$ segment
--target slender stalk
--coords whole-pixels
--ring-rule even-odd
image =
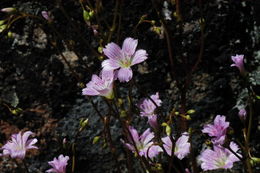
[[[77,33],[79,36],[82,35],[82,34],[78,28],[80,27],[78,27],[74,24],[64,8],[61,2],[59,2],[59,7],[61,8],[59,8],[65,17],[69,22],[70,24]],[[93,48],[90,44],[84,37],[79,37],[89,48],[91,51],[95,56],[99,56],[99,53],[94,49]]]
[[[110,130],[110,116],[108,116],[105,120],[105,128],[104,126],[106,136],[106,140],[110,149],[110,151],[112,154],[112,156],[116,163],[117,172],[120,173],[120,169],[119,165],[120,165],[118,161],[118,157],[116,153],[116,151],[112,138]]]
[[[116,23],[118,12],[119,0],[116,0],[116,6],[115,4],[114,14],[112,26],[111,26],[109,34],[107,41],[108,42],[110,42],[112,37],[113,32],[114,32],[116,27]]]
[[[24,159],[22,160],[25,170],[26,173],[29,173],[29,171],[26,161]]]
[[[75,171],[75,158],[76,160],[75,156],[76,158],[75,153],[75,143],[73,143],[72,146],[72,168],[71,169],[72,173],[76,172]]]

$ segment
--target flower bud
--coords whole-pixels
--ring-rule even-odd
[[[247,115],[247,113],[245,109],[244,108],[239,110],[238,115],[240,119],[245,120]]]
[[[52,22],[52,18],[50,12],[46,11],[42,11],[41,13],[42,17],[48,21],[48,22]]]
[[[10,13],[17,11],[16,10],[16,9],[12,7],[9,7],[1,9],[1,12]]]
[[[246,71],[244,67],[244,55],[237,55],[235,56],[231,56],[231,58],[234,63],[230,65],[232,66],[230,67],[236,66],[239,70],[242,76],[245,76],[246,75]]]

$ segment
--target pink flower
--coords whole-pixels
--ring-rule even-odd
[[[87,95],[91,96],[100,95],[105,97],[109,99],[111,99],[115,96],[113,94],[113,90],[114,72],[112,71],[101,71],[100,76],[100,77],[94,74],[93,76],[92,74],[92,78],[90,82],[86,84],[86,88],[83,89],[82,92],[83,95]]]
[[[136,153],[136,149],[137,148],[139,155],[142,156],[147,157],[148,154],[149,158],[152,158],[158,155],[162,150],[159,145],[154,145],[153,141],[152,140],[154,137],[154,133],[150,131],[149,127],[140,137],[139,135],[137,131],[137,130],[130,126],[129,125],[129,130],[131,134],[132,138],[129,135],[128,138],[128,143],[122,141],[128,149],[132,151],[134,153]],[[136,148],[134,147],[136,146]]]
[[[69,159],[69,157],[67,156],[63,157],[65,156],[61,155],[57,158],[59,159],[56,158],[55,157],[53,161],[49,161],[48,164],[54,168],[52,168],[46,171],[46,172],[50,173],[48,172],[57,173],[66,173],[66,167],[68,163],[67,163]]]
[[[50,12],[46,11],[42,11],[41,14],[43,18],[50,22],[51,20],[52,22],[52,18],[50,16]]]
[[[215,144],[222,144],[224,143],[227,129],[229,126],[229,122],[225,122],[226,118],[225,116],[217,115],[215,119],[214,120],[214,124],[209,124],[205,125],[203,130],[202,131],[203,133],[207,133],[209,136],[213,137],[212,142]]]
[[[162,101],[159,98],[159,93],[157,92],[156,94],[152,95],[151,95],[151,99],[147,98],[148,99],[144,99],[141,103],[137,105],[140,109],[141,110],[140,115],[143,116],[149,117],[150,116],[155,115],[154,112],[157,106],[161,106]],[[154,103],[150,100],[152,99],[154,102]]]
[[[245,74],[244,61],[243,63],[244,59],[244,55],[237,55],[235,56],[231,56],[231,58],[234,63],[230,65],[233,66],[231,67],[235,66],[239,69],[241,74],[244,75]]]
[[[132,66],[134,65],[142,62],[148,58],[147,55],[146,51],[142,49],[136,50],[137,45],[139,41],[132,38],[126,38],[123,43],[122,49],[116,44],[112,42],[112,43],[107,44],[103,51],[104,53],[109,59],[103,61],[102,64],[103,70],[114,70],[119,69],[117,73],[117,76],[120,82],[127,82],[132,79],[133,73],[131,67]]]
[[[189,137],[187,132],[184,132],[181,137],[179,137],[175,144],[175,147],[173,151],[175,156],[181,160],[190,153],[190,143],[188,141]],[[173,155],[172,154],[172,142],[169,136],[165,136],[167,137],[162,138],[163,144],[163,146],[169,156]]]
[[[148,99],[144,99],[137,105],[140,109],[141,110],[140,115],[143,116],[148,117],[148,123],[149,123],[151,127],[156,128],[158,127],[157,117],[158,116],[154,113],[157,106],[161,106],[162,101],[159,98],[159,94],[158,91],[156,94],[152,95],[151,94],[151,99],[147,98]],[[152,101],[153,99],[154,103]]]
[[[148,117],[148,122],[151,127],[155,129],[157,129],[158,128],[157,115],[152,115]]]
[[[11,158],[17,158],[24,159],[26,154],[26,151],[30,149],[37,149],[39,148],[33,145],[38,141],[36,140],[38,139],[34,138],[28,140],[29,136],[33,134],[31,131],[27,131],[22,134],[20,131],[18,134],[14,134],[11,136],[11,140],[6,143],[1,149],[3,150],[3,152],[0,156],[3,155],[3,156],[8,155],[10,155]]]
[[[233,167],[233,163],[239,161],[239,158],[235,155],[228,149],[221,146],[214,146],[214,148],[213,150],[209,149],[204,150],[199,157],[199,159],[202,163],[201,164],[201,168],[205,171],[210,170],[221,169],[229,169]],[[237,155],[241,157],[242,156],[238,153],[237,152],[239,149],[237,145],[235,143],[231,142],[230,145],[231,150],[238,154]]]
[[[238,115],[240,118],[240,119],[245,120],[247,115],[247,113],[244,107],[243,109],[241,109],[239,110]]]

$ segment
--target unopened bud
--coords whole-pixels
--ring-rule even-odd
[[[187,114],[191,114],[195,113],[195,110],[193,109],[191,109],[187,111]]]
[[[0,27],[3,23],[4,24],[5,21],[4,20],[0,20]]]
[[[90,20],[90,16],[88,11],[84,10],[83,11],[83,18],[85,21],[86,22]]]
[[[89,13],[89,17],[91,18],[94,14],[94,11],[92,9]]]
[[[8,39],[9,38],[13,38],[13,33],[9,31],[7,34]]]
[[[105,58],[102,56],[100,56],[97,58],[101,61]]]
[[[83,128],[85,128],[88,124],[88,119],[84,119],[86,120],[82,119],[80,122],[80,126]]]
[[[238,115],[241,120],[245,120],[247,115],[247,113],[245,109],[244,108],[239,110]]]
[[[93,139],[92,143],[95,144],[99,141],[100,137],[101,136],[95,136]]]
[[[120,117],[123,118],[127,116],[125,109],[124,111],[123,109],[120,113]]]
[[[12,7],[9,7],[1,9],[1,12],[10,13],[17,11],[16,10],[16,9]]]
[[[10,111],[13,115],[17,115],[20,114],[23,110],[20,108],[15,108],[17,109],[13,109]]]
[[[99,46],[98,48],[98,52],[101,53],[103,53],[103,47]]]
[[[0,33],[4,31],[7,27],[7,25],[5,24],[1,25],[0,26]]]

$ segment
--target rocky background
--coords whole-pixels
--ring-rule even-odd
[[[40,173],[50,168],[46,163],[61,153],[71,155],[71,150],[63,146],[64,137],[68,143],[77,141],[76,154],[76,172],[83,173],[91,173],[114,172],[116,166],[108,149],[103,145],[102,138],[97,144],[93,144],[93,137],[101,135],[102,125],[90,101],[81,95],[82,85],[89,81],[93,73],[98,73],[100,69],[101,55],[98,51],[100,44],[100,35],[96,36],[92,26],[99,23],[97,18],[91,19],[89,23],[84,21],[82,9],[79,1],[71,0],[44,1],[40,0],[1,0],[0,8],[9,7],[15,7],[19,12],[32,15],[22,17],[14,22],[8,30],[1,31],[0,37],[0,141],[3,145],[11,134],[23,130],[29,130],[34,131],[38,140],[39,151],[30,153],[27,159],[31,172]],[[255,92],[260,96],[260,66],[259,36],[260,30],[260,3],[256,1],[244,0],[231,0],[201,1],[201,8],[197,0],[186,0],[182,5],[183,29],[178,28],[179,24],[172,14],[171,20],[165,21],[173,33],[173,53],[177,64],[182,64],[182,57],[187,57],[186,69],[192,66],[199,52],[200,26],[202,19],[205,24],[204,34],[205,40],[202,59],[197,69],[192,75],[190,84],[187,89],[187,109],[195,109],[196,113],[192,115],[192,119],[189,123],[193,128],[201,129],[205,122],[210,122],[215,115],[219,114],[227,116],[238,137],[241,130],[241,124],[237,116],[237,107],[245,102],[246,93],[237,69],[230,67],[232,54],[245,54],[245,66],[250,73],[250,81]],[[99,14],[100,25],[97,31],[109,34],[106,25],[112,26],[116,4],[121,15],[116,24],[116,31],[112,34],[111,41],[121,44],[125,37],[133,37],[138,39],[140,48],[148,50],[149,58],[146,62],[139,65],[134,69],[134,77],[141,90],[151,94],[158,91],[163,102],[162,110],[166,114],[180,105],[180,90],[177,86],[176,80],[182,81],[185,76],[185,68],[181,65],[174,69],[176,76],[172,77],[166,40],[156,10],[151,2],[137,0],[113,1],[81,1],[85,4],[99,2],[103,4]],[[260,157],[259,132],[259,101],[254,104],[255,116],[253,126],[252,145],[255,146],[252,152],[256,157]],[[117,148],[121,165],[123,171],[125,160],[123,147],[120,141],[121,135],[119,126],[115,120],[111,126],[111,132]],[[0,158],[0,173],[22,172],[20,166],[7,158]],[[89,118],[89,125],[75,140],[75,135],[80,127],[78,122],[83,118]],[[204,137],[198,136],[194,141],[198,155],[203,146]],[[92,101],[97,104],[100,110],[105,112],[107,108],[101,98],[95,97]],[[41,11],[48,11],[52,20],[50,25],[41,15]],[[147,126],[143,119],[133,114],[137,126]],[[155,26],[148,22],[138,23],[144,14],[146,20],[155,20]],[[136,101],[144,96],[138,90],[134,89]],[[0,20],[5,19],[8,14],[0,12]],[[174,13],[174,6],[169,3],[168,10]],[[161,1],[161,11],[166,8]],[[242,172],[238,164],[236,172]],[[260,171],[260,167],[256,167],[255,170]],[[135,170],[138,172],[138,163]],[[107,43],[103,42],[103,46]]]

